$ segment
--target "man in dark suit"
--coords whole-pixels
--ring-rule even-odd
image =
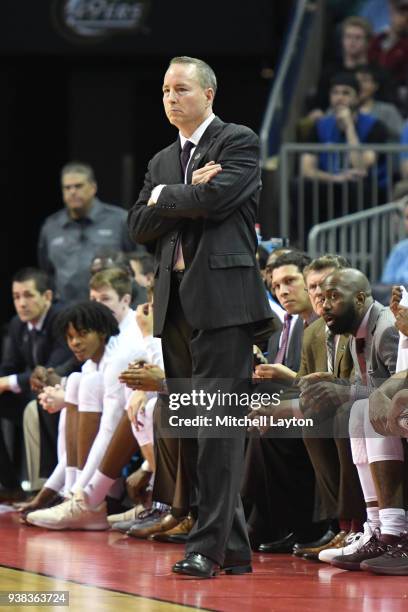
[[[252,546],[263,552],[291,552],[294,544],[300,540],[309,541],[314,501],[314,473],[299,430],[297,438],[279,437],[279,431],[272,437],[251,437],[247,448],[242,493],[246,506]],[[259,385],[263,392],[273,393],[271,385],[276,385],[273,390],[278,391],[286,381],[289,386],[295,378],[300,365],[304,329],[316,318],[307,291],[302,271],[311,259],[303,253],[295,251],[279,256],[272,266],[271,284],[281,305],[286,311],[283,328],[274,332],[268,342],[268,365],[261,365],[256,368],[256,376],[263,380]]]
[[[178,57],[172,60],[164,77],[163,92],[164,108],[169,121],[179,129],[179,138],[150,161],[143,188],[129,215],[129,226],[134,240],[155,249],[156,267],[154,306],[154,334],[162,337],[164,361],[170,394],[180,388],[174,379],[192,379],[193,388],[205,388],[205,392],[216,392],[222,379],[232,381],[224,391],[244,390],[252,374],[252,348],[256,331],[272,316],[256,262],[257,241],[254,227],[261,184],[258,139],[251,130],[243,126],[224,123],[211,112],[216,89],[216,76],[207,64],[194,58]],[[198,428],[197,440],[182,439],[182,448],[191,482],[195,484],[192,503],[197,519],[188,539],[185,558],[174,566],[174,572],[209,578],[222,568],[228,573],[251,572],[251,555],[239,491],[244,452],[245,428],[238,428],[231,437],[208,437],[203,428]],[[229,409],[237,416],[244,414],[243,408],[236,405]],[[223,415],[227,407],[217,406],[217,414]]]
[[[49,368],[56,368],[56,375],[65,375],[72,364],[72,357],[64,342],[58,336],[53,324],[60,309],[52,304],[52,293],[47,275],[42,271],[32,268],[26,268],[15,274],[12,283],[13,300],[17,314],[11,321],[0,366],[0,418],[21,424],[25,406],[33,397],[30,384],[34,372],[39,376]],[[3,433],[0,427],[0,482],[6,490],[1,492],[1,499],[17,500],[23,496],[17,473],[5,444]],[[56,457],[56,441],[58,418],[41,410],[39,413],[42,438],[42,450],[46,455],[47,461],[42,456],[42,465],[49,463],[51,471]],[[35,368],[40,365],[45,366],[42,372]]]

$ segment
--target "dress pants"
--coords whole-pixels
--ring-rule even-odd
[[[176,517],[183,517],[188,514],[190,506],[190,499],[189,480],[182,457],[182,450],[180,438],[166,435],[162,427],[162,422],[166,423],[170,414],[168,403],[168,397],[164,396],[160,396],[154,410],[153,418],[154,440],[154,448],[156,467],[152,496],[153,501],[164,503],[170,506],[172,515]]]
[[[243,509],[239,493],[243,467],[246,429],[242,427],[225,430],[198,426],[190,437],[182,437],[180,441],[180,460],[185,469],[190,491],[190,508],[197,519],[186,544],[186,553],[193,552],[202,554],[221,565],[226,557],[236,560],[249,560],[251,556]],[[181,279],[173,274],[170,298],[162,338],[163,352],[167,383],[170,394],[188,390],[186,386],[209,393],[225,392],[249,393],[252,367],[253,325],[235,326],[212,330],[195,330],[190,327],[183,312],[178,293]],[[204,415],[213,417],[215,423],[215,412],[219,416],[241,416],[247,412],[247,408],[236,405],[221,406],[217,404],[210,413],[201,407],[194,409],[191,405],[186,412],[187,416]]]
[[[58,431],[60,412],[54,413],[49,413],[40,406],[38,406],[38,411],[40,430],[40,478],[48,478],[58,463],[58,454],[57,450],[58,442]]]
[[[30,490],[35,491],[41,489],[45,482],[45,479],[40,479],[40,432],[38,408],[36,400],[32,400],[26,407],[24,411],[23,421],[24,439],[27,470],[27,478],[30,483]]]
[[[299,430],[297,438],[286,437],[279,432],[273,433],[274,437],[260,436],[256,434],[250,438],[247,448],[242,493],[248,520],[248,525],[254,545],[278,539],[293,531],[300,537],[307,540],[313,538],[312,526],[315,492],[315,482],[314,473]]]
[[[0,426],[0,484],[7,489],[15,489],[20,486],[21,474],[21,463],[19,454],[21,453],[23,439],[22,428],[23,414],[25,407],[31,398],[26,394],[16,394],[9,392],[5,392],[0,397],[0,421],[6,420],[12,422],[17,428],[17,437],[15,441],[17,445],[17,452],[14,452],[14,458],[12,458],[6,444],[2,426]]]

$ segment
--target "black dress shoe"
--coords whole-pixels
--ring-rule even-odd
[[[175,573],[180,573],[187,574],[184,570],[186,562],[191,560],[194,557],[200,557],[213,564],[215,568],[212,574],[208,576],[207,575],[203,576],[200,573],[200,577],[209,577],[214,576],[221,571],[228,575],[240,575],[252,572],[251,560],[227,559],[225,560],[223,565],[221,568],[209,559],[197,553],[188,553],[185,558],[177,562],[173,567],[172,571]],[[197,575],[196,573],[192,574],[189,571],[189,575]]]
[[[269,543],[263,543],[259,545],[258,551],[262,553],[273,553],[278,554],[287,553],[291,553],[295,544],[298,542],[299,536],[293,532],[283,538]]]
[[[210,559],[198,553],[188,553],[185,558],[179,561],[173,566],[172,571],[175,573],[203,578],[211,578],[221,571],[219,565]]]
[[[310,548],[317,548],[323,546],[332,540],[336,536],[336,532],[335,532],[330,528],[318,539],[314,541],[308,543],[304,543],[296,542],[293,547],[293,552],[301,549]]]

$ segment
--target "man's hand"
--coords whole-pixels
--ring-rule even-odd
[[[351,110],[348,106],[340,106],[335,110],[335,115],[336,119],[340,125],[342,127],[345,129],[350,126],[353,122],[353,116]]]
[[[8,376],[3,376],[5,377],[0,377],[0,394],[2,394],[2,393],[10,390]]]
[[[45,386],[54,386],[60,383],[61,377],[55,372],[54,368],[48,368],[48,369],[43,366],[36,366],[33,371],[30,378],[30,384],[31,388],[34,393],[40,393]]]
[[[366,171],[359,169],[352,168],[336,174],[332,174],[332,182],[337,183],[342,183],[351,181],[355,181],[359,180],[367,175]]]
[[[408,438],[408,429],[401,426],[400,419],[404,419],[408,418],[408,389],[403,389],[396,393],[393,398],[389,407],[387,418],[387,428],[391,435]]]
[[[37,365],[34,369],[32,373],[30,378],[30,382],[31,390],[35,393],[40,393],[44,387],[47,383],[47,371],[45,367]]]
[[[158,392],[163,391],[163,382],[165,375],[161,368],[152,364],[145,364],[141,367],[135,367],[134,365],[130,364],[127,370],[126,370],[120,374],[119,379],[125,385],[134,390],[138,390]]]
[[[371,424],[376,432],[382,436],[386,436],[391,434],[388,424],[388,414],[391,404],[391,400],[386,397],[379,388],[370,395],[369,402],[369,416]]]
[[[402,289],[398,286],[393,286],[392,289],[390,304],[390,309],[394,315],[394,317],[396,317],[398,313],[398,309],[400,302],[402,298]]]
[[[145,407],[148,399],[146,393],[142,391],[138,390],[133,393],[129,401],[127,412],[129,420],[135,427],[138,432],[142,424],[138,420],[138,415],[144,413]]]
[[[48,386],[44,387],[42,391],[38,396],[38,400],[43,409],[52,414],[60,411],[64,408],[65,404],[64,398],[65,394],[64,391],[60,385],[54,386]]]
[[[253,377],[254,380],[271,379],[288,380],[288,381],[296,379],[296,372],[295,372],[286,366],[282,364],[259,364],[255,369]]]
[[[206,183],[216,176],[216,175],[223,170],[220,164],[216,164],[214,161],[210,161],[203,167],[193,171],[192,176],[192,183],[193,185],[197,184]]]
[[[136,320],[138,325],[141,330],[143,337],[151,336],[153,333],[153,307],[151,303],[141,304],[142,305],[137,306],[136,313]]]
[[[322,381],[309,385],[302,389],[300,396],[300,402],[302,411],[309,409],[318,412],[325,409],[337,408],[350,400],[350,387],[347,385],[337,384],[333,382],[326,382]]]
[[[395,325],[400,332],[406,336],[408,336],[408,308],[402,306],[398,306],[396,316],[395,314],[395,318],[396,320]]]
[[[335,378],[333,374],[326,372],[314,372],[304,376],[299,379],[298,385],[302,390],[308,387],[313,384],[324,381],[329,381],[334,382]]]

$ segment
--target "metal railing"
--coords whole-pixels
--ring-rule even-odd
[[[394,244],[406,236],[403,220],[403,214],[404,208],[408,202],[408,196],[398,201],[382,205],[371,209],[354,213],[339,219],[329,221],[314,226],[308,235],[308,254],[313,258],[329,253],[336,253],[347,258],[353,267],[365,273],[372,283],[378,282],[381,276],[385,262]]]
[[[352,146],[345,144],[311,144],[287,143],[282,148],[280,159],[280,235],[289,238],[301,248],[306,248],[307,234],[314,225],[340,218],[353,213],[370,209],[384,203],[393,201],[393,187],[398,180],[399,154],[408,151],[408,145],[388,144],[369,144]],[[326,181],[302,177],[300,167],[300,156],[305,153],[310,153],[318,157],[324,154],[327,170],[330,174],[337,175],[343,169],[350,168],[349,154],[355,151],[362,152],[367,150],[376,152],[376,161],[364,177],[342,182]]]
[[[260,131],[261,161],[262,167],[266,167],[269,158],[277,153],[282,139],[282,131],[285,127],[289,113],[295,115],[292,123],[294,126],[300,111],[300,101],[296,101],[296,96],[293,90],[299,87],[299,83],[307,77],[308,87],[313,74],[317,72],[320,62],[321,48],[323,37],[321,33],[322,21],[322,0],[298,0],[294,5],[294,11],[290,30],[282,52],[262,123]],[[301,72],[302,61],[311,55],[308,71]],[[314,36],[309,36],[311,26],[315,26]],[[299,112],[293,111],[299,107]]]

